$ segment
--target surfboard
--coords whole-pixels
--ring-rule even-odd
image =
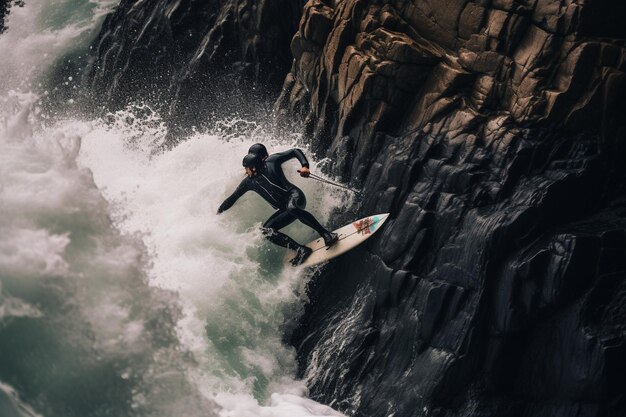
[[[367,217],[357,220],[333,231],[339,235],[339,241],[329,248],[324,245],[324,240],[319,238],[308,243],[307,246],[313,249],[313,253],[301,264],[297,267],[308,267],[323,263],[343,254],[360,245],[378,231],[385,222],[390,213],[384,213]],[[286,264],[291,266],[290,261],[295,255],[295,251],[289,250],[284,259]]]

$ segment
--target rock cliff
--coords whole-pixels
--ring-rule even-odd
[[[107,108],[120,108],[130,103],[146,102],[161,108],[164,116],[179,125],[202,123],[209,115],[257,114],[259,104],[270,102],[278,95],[284,77],[291,65],[292,58],[288,43],[296,29],[302,8],[303,0],[220,0],[212,1],[190,0],[144,0],[138,1],[122,0],[113,13],[107,17],[99,34],[92,44],[92,57],[84,76],[83,83],[90,92],[94,102]]]
[[[313,396],[361,416],[469,415],[474,416],[622,416],[626,409],[624,394],[626,361],[626,211],[624,188],[626,86],[625,5],[566,0],[421,1],[309,0],[291,47],[295,61],[276,107],[284,119],[301,118],[314,149],[333,160],[329,171],[362,187],[366,196],[358,209],[360,213],[391,212],[391,220],[367,248],[330,265],[311,289],[312,301],[294,338]]]

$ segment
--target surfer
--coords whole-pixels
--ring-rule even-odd
[[[246,175],[237,188],[219,207],[217,213],[220,214],[228,209],[247,191],[253,191],[258,194],[277,210],[262,226],[262,232],[264,237],[274,244],[296,251],[296,256],[290,261],[294,266],[302,263],[312,254],[312,249],[297,242],[279,230],[297,220],[312,228],[324,239],[325,244],[328,248],[338,241],[338,235],[325,229],[309,212],[305,211],[306,199],[303,191],[288,181],[285,176],[281,164],[296,157],[302,166],[298,171],[302,177],[308,177],[310,173],[308,161],[302,151],[294,148],[286,151],[269,155],[266,148],[263,144],[258,143],[251,146],[248,154],[244,157],[242,162]]]

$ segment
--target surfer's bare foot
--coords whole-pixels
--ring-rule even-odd
[[[325,244],[326,247],[329,248],[333,245],[338,241],[338,234],[333,232],[328,232],[330,233],[326,233],[323,237]]]
[[[296,255],[294,258],[290,260],[290,262],[293,266],[297,266],[301,264],[310,256],[313,251],[312,249],[306,246],[302,246],[296,250]]]

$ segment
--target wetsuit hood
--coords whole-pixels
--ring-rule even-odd
[[[262,160],[268,157],[268,152],[265,146],[264,145],[260,143],[255,143],[257,144],[254,144],[250,147],[248,152],[257,156]]]
[[[258,168],[261,164],[262,161],[257,155],[249,153],[243,158],[242,163],[243,167],[248,168]]]

